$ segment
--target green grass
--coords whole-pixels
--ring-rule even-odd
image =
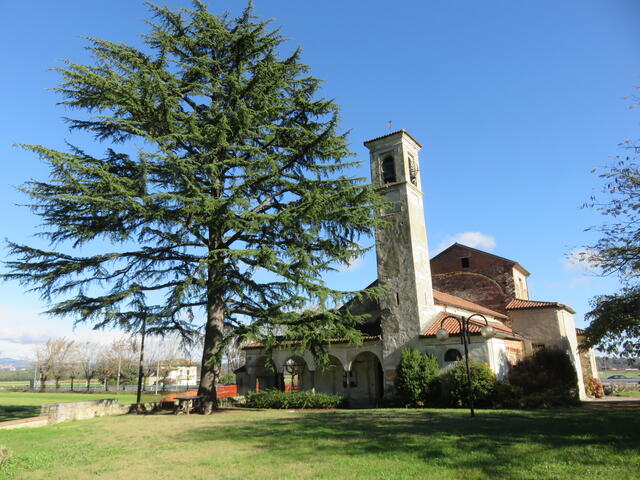
[[[0,392],[0,421],[4,421],[40,415],[40,405],[47,403],[70,402],[78,401],[95,400],[106,398],[118,398],[121,404],[135,403],[136,399],[136,395],[131,393],[114,395],[114,393],[104,392],[97,394],[78,393],[20,392]],[[152,401],[161,399],[163,395],[143,394],[142,401]]]
[[[592,410],[574,409],[557,411],[480,411],[474,420],[463,410],[377,410],[312,412],[231,410],[209,416],[189,416],[159,415],[106,417],[33,429],[0,431],[0,443],[12,451],[13,455],[0,470],[0,478],[23,479],[174,479],[178,478],[201,479],[435,479],[442,480],[465,479],[565,479],[569,480],[637,478],[640,467],[640,417],[638,409],[614,409]]]
[[[640,397],[640,390],[631,390],[629,391],[619,392],[615,394],[615,396],[622,397]]]
[[[605,371],[600,371],[598,376],[602,379],[604,379],[612,375],[623,375],[630,378],[635,377],[639,377],[640,375],[640,370],[627,371],[625,370],[609,370]]]

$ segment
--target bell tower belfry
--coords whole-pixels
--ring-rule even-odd
[[[390,204],[380,213],[386,224],[376,230],[376,245],[378,281],[387,287],[387,292],[380,302],[383,345],[383,368],[385,372],[385,387],[391,387],[402,350],[416,342],[420,333],[425,331],[435,313],[429,255],[425,223],[420,174],[419,152],[422,147],[405,129],[364,142],[370,153],[372,186],[383,195]]]

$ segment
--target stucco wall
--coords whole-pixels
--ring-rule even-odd
[[[494,338],[487,341],[478,336],[472,336],[469,348],[469,357],[472,362],[487,363],[496,375],[498,379],[502,380],[507,377],[509,364],[507,358],[505,341],[502,339]],[[458,350],[463,359],[464,351],[464,347],[460,342],[460,338],[456,336],[452,336],[447,341],[441,342],[434,338],[428,338],[422,339],[420,350],[423,353],[429,353],[435,356],[438,361],[441,368],[444,369],[450,368],[455,362],[449,362],[445,361],[445,353],[452,348]]]
[[[593,378],[599,378],[596,361],[595,353],[593,349],[579,351],[580,359],[582,368],[583,376],[586,378],[590,377]],[[582,343],[584,337],[578,335],[577,338],[578,344]]]

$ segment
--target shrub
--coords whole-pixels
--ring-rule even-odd
[[[522,407],[527,409],[548,408],[554,407],[578,405],[579,401],[577,397],[567,395],[566,389],[556,389],[558,388],[540,392],[535,392],[524,395],[521,404]]]
[[[395,383],[397,402],[400,406],[409,407],[414,407],[423,405],[429,389],[429,383],[439,374],[439,368],[437,360],[433,355],[427,354],[421,354],[417,349],[407,349],[402,352],[401,359],[396,372],[396,378]]]
[[[468,380],[465,362],[460,361],[451,369],[445,372],[431,382],[430,391],[427,397],[427,404],[445,407],[459,407],[468,406]],[[495,390],[498,383],[495,374],[486,363],[471,362],[470,366],[472,378],[472,390],[474,398],[474,405],[478,407],[491,407],[495,396]]]
[[[517,386],[502,382],[497,382],[494,389],[492,404],[492,408],[505,409],[521,408],[523,405],[523,392],[521,388]]]
[[[569,405],[577,403],[578,395],[577,374],[569,356],[566,352],[556,349],[551,349],[540,351],[529,357],[522,360],[510,369],[509,376],[510,383],[521,388],[525,397],[523,403],[526,408],[532,408]]]
[[[591,397],[600,398],[604,397],[604,391],[602,383],[600,379],[591,377],[586,379],[585,386],[586,394]]]
[[[263,392],[249,392],[245,394],[245,401],[244,406],[252,408],[287,409],[322,409],[337,408],[344,405],[344,398],[340,395],[331,395],[309,391],[293,392],[284,392],[277,390],[271,390]]]

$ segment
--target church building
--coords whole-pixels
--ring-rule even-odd
[[[384,298],[350,305],[355,313],[366,315],[367,320],[362,327],[365,336],[361,345],[354,346],[341,339],[332,339],[330,347],[330,367],[318,369],[310,352],[297,351],[291,346],[276,349],[272,356],[276,371],[267,367],[268,359],[260,344],[245,345],[246,365],[237,371],[239,392],[269,389],[298,389],[345,395],[351,406],[376,406],[385,395],[392,395],[397,366],[403,349],[412,348],[435,355],[442,369],[463,358],[459,322],[452,317],[470,318],[470,336],[469,355],[472,361],[487,363],[500,380],[506,377],[509,366],[538,349],[561,348],[569,354],[578,373],[580,396],[584,399],[584,376],[598,377],[593,352],[578,352],[579,342],[571,308],[560,303],[530,300],[527,283],[529,272],[517,262],[459,244],[454,244],[430,260],[425,222],[421,184],[419,152],[422,146],[405,129],[363,142],[370,152],[372,185],[389,200],[389,207],[382,213],[386,225],[376,231],[377,281],[386,286]],[[485,324],[493,327],[493,335],[486,339],[482,334]],[[436,339],[436,334],[442,328],[450,335],[443,340]]]

